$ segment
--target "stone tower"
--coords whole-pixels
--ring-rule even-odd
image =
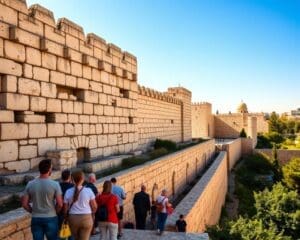
[[[192,93],[188,90],[186,88],[180,87],[171,87],[173,88],[168,88],[167,94],[170,96],[174,97],[182,101],[182,122],[181,120],[182,126],[182,141],[188,141],[192,139],[191,117],[191,101]]]
[[[193,103],[192,106],[192,137],[195,138],[206,138],[213,137],[214,135],[214,119],[212,113],[212,106],[210,103],[206,102],[201,102],[199,103]]]

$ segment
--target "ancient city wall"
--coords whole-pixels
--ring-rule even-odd
[[[119,184],[124,187],[127,194],[127,197],[124,203],[124,219],[130,221],[134,221],[134,213],[132,204],[133,194],[139,191],[141,184],[145,184],[152,199],[156,199],[162,189],[166,187],[169,191],[169,194],[173,197],[178,195],[186,184],[193,180],[198,172],[202,170],[215,151],[214,140],[210,140],[200,144],[157,159],[140,166],[135,167],[98,180],[97,185],[100,191],[104,181],[113,176],[117,178]]]
[[[228,179],[227,170],[227,159],[226,152],[220,152],[219,156],[215,160],[211,166],[202,177],[199,181],[193,188],[178,205],[175,209],[174,213],[167,220],[167,225],[169,228],[173,228],[180,214],[184,214],[187,225],[187,232],[204,232],[207,226],[214,225],[218,223],[222,208],[224,204],[227,190],[227,177]]]
[[[123,186],[127,194],[127,197],[124,203],[124,221],[129,221],[134,222],[134,214],[132,202],[134,194],[139,191],[141,184],[145,184],[152,199],[156,199],[162,189],[167,188],[171,197],[177,196],[182,190],[184,186],[195,178],[196,174],[202,170],[205,165],[211,158],[215,149],[215,140],[210,140],[191,147],[157,159],[142,165],[125,170],[98,180],[96,184],[99,190],[102,191],[102,186],[104,181],[112,177],[116,177],[119,185]],[[30,232],[29,228],[30,222],[30,215],[22,210],[18,209],[13,211],[0,215],[0,239],[10,239],[29,240]],[[215,186],[213,183],[212,186],[211,194],[216,195]]]
[[[25,0],[9,0],[0,2],[0,164],[0,175],[18,172],[25,172],[35,168],[41,159],[45,157],[48,151],[71,150],[69,159],[64,165],[60,162],[54,166],[58,170],[67,167],[73,167],[83,161],[89,161],[94,158],[130,152],[138,148],[148,147],[157,137],[177,141],[187,141],[191,139],[191,92],[181,87],[169,88],[167,93],[160,93],[142,87],[138,88],[137,81],[137,61],[136,57],[114,45],[109,43],[92,33],[85,35],[82,27],[65,18],[61,18],[56,23],[52,12],[39,5],[33,5],[28,10]]]
[[[229,172],[240,158],[241,158],[242,154],[242,138],[240,138],[233,140],[222,143],[222,142],[216,145],[216,148],[221,151],[226,151],[227,155],[227,164],[228,164],[227,168]]]
[[[173,141],[178,142],[182,141],[182,119],[181,115],[182,105],[182,101],[172,97],[166,94],[155,91],[151,89],[139,86],[139,91],[137,103],[137,117],[138,139],[139,148],[142,149],[149,147],[157,138],[173,140]]]
[[[215,115],[214,117],[215,133],[215,137],[218,138],[238,138],[241,130],[243,127],[247,133],[247,114],[233,113],[231,114],[223,114]]]
[[[204,102],[200,102],[202,103],[193,103],[192,106],[192,137],[195,138],[210,138],[214,137],[214,117],[212,114],[212,107],[210,103]]]
[[[287,163],[293,158],[300,158],[300,150],[293,150],[281,149],[277,149],[277,154],[279,161],[281,165],[285,165]],[[254,153],[259,153],[267,155],[268,157],[272,157],[272,149],[254,149]]]

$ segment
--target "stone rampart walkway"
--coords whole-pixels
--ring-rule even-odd
[[[208,240],[209,238],[207,233],[184,233],[170,232],[166,232],[161,236],[156,235],[156,231],[144,230],[146,231],[140,230],[134,230],[124,229],[124,233],[121,239],[122,240]],[[92,237],[91,236],[90,240],[100,240],[100,235],[96,235]]]

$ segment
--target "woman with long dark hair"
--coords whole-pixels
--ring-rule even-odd
[[[73,188],[68,189],[65,194],[64,201],[64,213],[67,215],[68,212],[68,220],[70,227],[72,235],[75,240],[89,240],[90,235],[93,225],[93,221],[92,214],[97,210],[97,204],[95,200],[95,196],[91,189],[87,188],[82,185],[84,181],[84,173],[80,170],[72,172],[72,177],[75,184]]]

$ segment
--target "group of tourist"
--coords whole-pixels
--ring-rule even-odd
[[[51,160],[45,159],[39,163],[40,176],[27,184],[22,199],[22,204],[23,208],[32,214],[31,231],[34,240],[44,240],[45,235],[48,240],[57,240],[60,227],[66,221],[68,222],[71,232],[70,240],[88,240],[92,234],[96,234],[96,228],[98,225],[100,232],[100,240],[115,240],[122,237],[123,201],[127,198],[124,189],[116,184],[117,180],[113,178],[104,182],[103,187],[103,191],[99,194],[97,187],[93,184],[97,181],[94,173],[90,174],[86,183],[84,173],[80,170],[73,171],[71,175],[70,169],[62,171],[62,179],[60,183],[50,179],[52,168]],[[142,184],[141,191],[134,195],[133,202],[137,229],[145,229],[148,212],[151,214],[151,222],[153,225],[157,223],[157,231],[160,236],[163,233],[167,217],[169,212],[172,208],[167,196],[167,190],[163,190],[156,200],[150,206],[150,198],[146,191],[146,187]],[[186,224],[182,215],[176,223],[177,231],[185,231]]]

